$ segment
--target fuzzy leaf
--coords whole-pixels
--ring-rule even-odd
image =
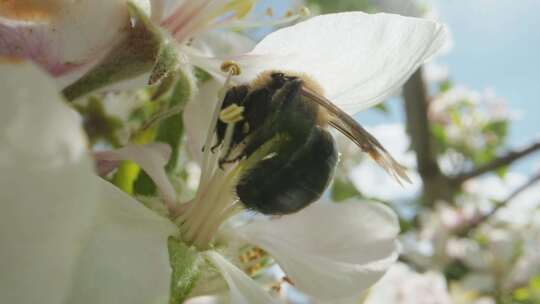
[[[174,237],[169,237],[168,241],[168,245],[170,264],[172,268],[171,285],[171,291],[169,303],[172,304],[183,303],[183,301],[188,295],[199,277],[200,271],[199,267],[201,259],[198,252],[193,247],[189,247],[179,240]]]
[[[119,81],[126,80],[149,71],[154,66],[162,48],[163,40],[159,29],[155,27],[144,13],[134,4],[128,2],[128,7],[131,18],[127,27],[128,35],[105,56],[100,63],[74,83],[64,89],[63,93],[68,100],[73,100],[88,93]]]
[[[179,154],[181,138],[182,138],[184,130],[182,113],[181,112],[167,118],[162,121],[157,130],[156,141],[166,143],[173,149],[169,161],[165,167],[168,173],[174,173],[177,168],[177,163]],[[171,95],[168,100],[169,108],[185,105],[191,96],[192,90],[192,84],[188,77],[183,71],[179,70],[176,74],[176,84]],[[156,186],[150,178],[145,172],[142,171],[135,183],[135,192],[144,195],[154,195],[156,192]]]

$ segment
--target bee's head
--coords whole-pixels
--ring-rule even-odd
[[[270,73],[270,86],[274,89],[280,89],[285,83],[294,79],[295,79],[299,78],[295,76],[289,76],[282,72],[277,71]]]

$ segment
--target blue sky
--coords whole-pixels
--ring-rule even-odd
[[[517,112],[518,116],[512,124],[509,141],[512,146],[523,145],[540,136],[540,17],[540,0],[467,0],[430,0],[429,3],[438,11],[441,21],[447,24],[453,33],[454,45],[452,50],[438,61],[449,66],[451,78],[456,82],[478,90],[490,87],[494,89],[497,95],[504,98],[512,110]],[[522,172],[531,172],[538,169],[540,157],[534,156],[520,162],[516,169]]]
[[[540,32],[540,1],[536,0],[471,0],[467,1],[447,0],[431,0],[433,4],[439,13],[441,20],[449,26],[453,34],[454,44],[453,50],[439,61],[446,64],[450,67],[450,74],[454,81],[476,89],[491,87],[496,91],[497,95],[503,97],[513,109],[520,113],[519,119],[515,121],[511,135],[511,143],[520,144],[535,136],[540,136]]]

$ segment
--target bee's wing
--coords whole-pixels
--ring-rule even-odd
[[[328,123],[347,137],[357,145],[365,152],[369,154],[374,160],[401,184],[401,179],[410,183],[411,181],[406,173],[406,169],[393,158],[379,142],[376,138],[369,133],[350,116],[336,106],[329,100],[304,85],[302,88],[302,94],[309,99],[326,109],[331,115]]]

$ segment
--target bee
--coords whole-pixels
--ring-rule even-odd
[[[351,117],[341,110],[325,97],[322,88],[308,76],[278,71],[268,71],[262,73],[252,82],[231,87],[226,93],[223,101],[222,112],[231,107],[242,107],[242,117],[235,123],[229,147],[219,161],[221,165],[252,157],[258,151],[264,150],[265,155],[257,160],[249,169],[242,171],[235,186],[237,196],[247,209],[270,215],[282,215],[297,212],[320,198],[332,179],[338,159],[338,154],[335,141],[328,128],[331,127],[342,133],[398,180],[409,181],[403,166],[396,162],[378,141]],[[223,144],[227,127],[225,122],[219,120],[216,127],[217,143],[213,148]],[[271,148],[264,146],[271,141]]]

